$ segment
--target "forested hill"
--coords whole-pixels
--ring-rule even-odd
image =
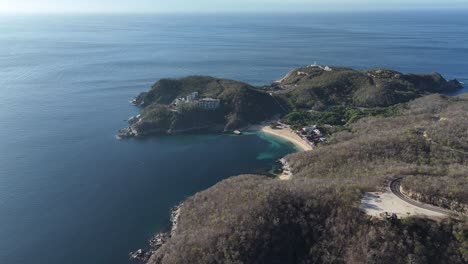
[[[411,217],[399,220],[372,218],[359,210],[359,203],[365,191],[378,191],[389,178],[402,177],[405,188],[421,194],[420,200],[456,210],[463,210],[462,204],[468,204],[468,140],[468,96],[450,97],[430,95],[396,106],[399,110],[386,117],[366,117],[348,125],[346,130],[336,133],[328,144],[319,146],[313,151],[298,153],[286,157],[294,172],[292,180],[286,181],[255,175],[243,175],[226,180],[186,200],[181,208],[177,227],[172,236],[150,259],[149,263],[318,263],[326,264],[345,263],[355,264],[368,263],[390,264],[399,263],[460,264],[468,262],[468,223],[466,219],[446,219],[437,221],[418,217]],[[449,204],[437,203],[446,200],[453,201]]]
[[[354,70],[349,68],[311,66],[296,69],[288,73],[284,78],[272,85],[279,90],[277,95],[282,97],[294,108],[303,108],[308,109],[321,110],[330,105],[342,105],[342,104],[365,107],[387,106],[408,101],[430,93],[445,93],[455,91],[463,87],[457,80],[446,81],[439,73],[423,74],[404,74],[396,71],[385,69],[378,69],[363,71]]]
[[[137,105],[143,107],[141,114],[131,125],[131,129],[139,136],[160,133],[165,133],[169,131],[191,131],[199,129],[211,129],[222,130],[233,129],[260,122],[280,113],[285,113],[275,99],[266,91],[244,83],[231,80],[200,76],[193,76],[180,79],[162,79],[156,82],[148,92],[141,93],[133,102]],[[219,106],[212,109],[201,108],[197,102],[207,98],[219,101]],[[197,97],[190,101],[182,101],[195,92]],[[178,106],[174,105],[178,99]]]

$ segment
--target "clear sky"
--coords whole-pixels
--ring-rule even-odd
[[[0,0],[0,13],[72,13],[93,12],[126,13],[133,12],[166,13],[202,13],[225,12],[287,12],[342,11],[379,10],[384,10],[427,9],[463,9],[468,10],[468,0]]]

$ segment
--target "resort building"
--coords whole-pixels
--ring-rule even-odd
[[[220,101],[219,99],[207,98],[203,98],[198,101],[198,106],[203,109],[211,110],[216,109],[220,106]]]
[[[192,93],[186,97],[186,101],[188,102],[192,102],[198,99],[199,92],[198,94],[198,92],[194,92]]]

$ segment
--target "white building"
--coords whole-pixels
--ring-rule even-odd
[[[178,98],[174,100],[173,105],[178,106],[179,106],[184,103],[185,103],[185,98]]]
[[[304,76],[309,75],[305,72],[298,71],[297,74],[299,76]]]
[[[217,109],[220,105],[220,101],[219,99],[207,98],[203,98],[198,101],[198,106],[201,108],[209,110]]]
[[[304,132],[308,134],[312,133],[316,128],[315,124],[314,126],[307,127],[303,127],[302,130]]]
[[[198,92],[194,92],[192,93],[186,97],[186,101],[188,102],[192,102],[196,100],[197,100],[199,94]]]
[[[314,64],[312,64],[308,67],[319,67],[319,66],[315,60]]]

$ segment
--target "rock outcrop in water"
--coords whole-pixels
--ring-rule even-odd
[[[159,233],[149,240],[149,249],[139,249],[134,252],[129,253],[130,260],[135,260],[139,262],[146,263],[171,237],[175,235],[177,228],[179,220],[180,215],[180,211],[183,204],[182,203],[175,207],[171,211],[171,232],[165,232]]]

